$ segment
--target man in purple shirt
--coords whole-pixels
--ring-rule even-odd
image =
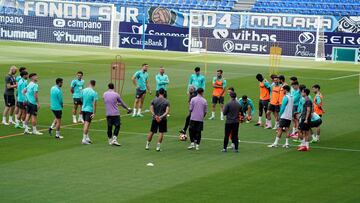
[[[104,93],[103,98],[106,109],[107,123],[107,133],[109,140],[109,145],[120,146],[122,146],[118,143],[117,139],[119,132],[121,123],[120,120],[120,113],[117,105],[121,105],[124,109],[128,110],[128,114],[132,112],[133,111],[129,108],[127,106],[120,97],[118,93],[114,91],[114,84],[109,82],[108,86],[109,90]],[[114,125],[115,127],[114,132],[112,132],[112,129]]]
[[[191,99],[190,103],[189,108],[191,114],[190,119],[190,125],[189,129],[190,135],[191,145],[187,148],[190,150],[194,149],[199,150],[199,147],[201,139],[201,132],[203,129],[203,124],[204,118],[206,115],[208,106],[207,101],[203,98],[203,94],[204,90],[202,88],[198,88],[197,91],[197,96]]]

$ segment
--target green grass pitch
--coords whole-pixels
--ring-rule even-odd
[[[360,114],[359,77],[359,65],[284,58],[281,63],[280,72],[287,77],[298,76],[300,82],[310,86],[316,83],[321,85],[324,96],[325,113],[320,144],[313,144],[310,152],[302,153],[296,151],[294,146],[287,150],[281,148],[270,149],[265,146],[273,141],[276,132],[255,127],[253,123],[240,125],[240,153],[221,153],[224,127],[224,122],[219,120],[219,109],[215,121],[205,121],[205,128],[200,151],[190,151],[186,149],[188,143],[178,141],[178,131],[183,125],[187,110],[186,86],[188,77],[196,66],[204,67],[204,61],[208,62],[206,97],[210,104],[211,92],[210,81],[218,68],[223,69],[229,86],[234,86],[239,96],[246,94],[254,100],[258,101],[258,84],[254,77],[258,73],[268,74],[268,57],[208,55],[191,55],[184,53],[145,51],[127,49],[111,51],[107,48],[103,48],[8,42],[1,41],[0,46],[0,74],[3,79],[11,65],[26,66],[31,71],[39,74],[40,98],[42,106],[39,112],[39,129],[46,129],[51,123],[53,116],[49,109],[49,90],[57,77],[65,78],[63,90],[66,107],[64,111],[62,135],[66,138],[59,141],[45,134],[41,136],[24,136],[20,130],[0,125],[0,202],[180,202],[360,202],[359,184],[360,178],[360,133],[359,118]],[[128,105],[133,106],[134,90],[130,78],[143,62],[149,63],[150,82],[153,91],[155,86],[155,75],[158,71],[159,66],[163,65],[170,78],[169,99],[171,103],[171,116],[168,121],[169,129],[162,146],[162,152],[156,153],[154,140],[150,151],[144,151],[145,139],[150,127],[150,115],[146,113],[144,118],[131,118],[122,111],[122,123],[120,137],[121,147],[112,147],[107,144],[106,125],[104,119],[104,106],[100,101],[97,115],[91,127],[90,135],[94,142],[91,146],[80,145],[82,134],[80,125],[71,125],[71,107],[72,103],[69,85],[78,70],[85,71],[84,80],[97,79],[96,89],[100,96],[105,90],[110,77],[110,64],[119,53],[126,63],[126,79],[123,97]],[[144,109],[148,108],[151,96],[147,95]],[[0,105],[1,113],[4,106],[1,96]],[[149,162],[154,163],[155,167],[146,167]],[[2,95],[4,86],[2,81],[1,90]]]

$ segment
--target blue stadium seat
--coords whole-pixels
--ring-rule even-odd
[[[350,15],[359,16],[360,4],[360,0],[257,0],[251,10],[253,12],[274,12],[297,13],[308,14],[325,15]]]

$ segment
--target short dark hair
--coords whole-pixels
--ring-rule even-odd
[[[319,89],[320,91],[320,85],[316,84],[312,86],[314,87],[313,88]]]
[[[27,71],[21,71],[20,74],[21,78],[22,77],[29,74],[28,73]]]
[[[300,91],[303,91],[301,90],[306,89],[306,85],[302,84],[299,86]]]
[[[264,80],[263,75],[259,73],[256,75],[256,79],[261,82]]]
[[[302,92],[303,92],[308,96],[310,94],[310,90],[307,88],[303,89]]]
[[[272,79],[277,78],[279,77],[275,74],[274,74],[270,75],[271,80]]]
[[[297,81],[293,82],[292,81],[291,85],[299,85],[299,82]]]
[[[204,92],[204,89],[202,88],[198,88],[197,91],[198,94],[200,94]]]
[[[82,71],[78,71],[77,74],[79,74],[83,75],[83,72]]]
[[[284,81],[285,81],[285,76],[283,75],[279,75],[278,79],[279,77],[279,80]]]
[[[146,63],[143,63],[142,66],[143,67],[149,64]]]
[[[161,87],[158,91],[159,95],[164,95],[165,94],[165,90],[162,88]]]
[[[194,70],[195,72],[199,72],[200,71],[200,67],[196,67]]]
[[[97,85],[96,84],[96,81],[94,80],[90,80],[90,84],[93,86]]]
[[[108,88],[113,90],[114,88],[114,84],[113,83],[109,83],[108,86]]]
[[[229,87],[228,90],[230,90],[234,92],[235,91],[233,87]]]
[[[243,95],[242,98],[242,100],[247,100],[248,96],[247,98],[247,95]]]
[[[290,76],[290,80],[295,81],[297,81],[298,80],[296,76],[292,76],[291,78]]]
[[[283,89],[287,91],[285,92],[290,92],[291,89],[290,86],[286,85],[282,87],[284,88]]]
[[[235,92],[231,92],[230,95],[231,98],[234,99],[238,96],[237,95]]]
[[[23,70],[24,71],[28,68],[24,67],[20,67],[19,70],[20,74]]]
[[[219,69],[219,70],[216,71],[219,72],[222,74],[223,72],[223,70]]]
[[[61,78],[57,78],[55,82],[56,82],[57,85],[61,83],[62,81],[63,83],[63,79]]]
[[[31,73],[30,75],[29,73],[29,78],[33,78],[32,77],[37,75],[37,73]]]

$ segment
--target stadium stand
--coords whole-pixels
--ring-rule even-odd
[[[348,16],[360,16],[360,0],[257,0],[252,9],[251,10],[252,12],[271,13],[288,13],[320,15]]]
[[[244,11],[266,13],[285,13],[298,14],[321,15],[348,16],[360,16],[360,0],[73,0],[71,1],[104,3],[113,3],[117,5],[132,6],[142,7],[143,5],[147,7],[156,6],[171,8],[176,8],[183,12],[189,12],[190,9],[204,10],[233,11]],[[13,5],[12,8],[0,8],[0,13],[16,13],[16,9]]]
[[[176,8],[182,10],[187,11],[191,9],[208,10],[212,10],[231,11],[237,1],[238,0],[80,0],[83,1],[88,2],[111,3],[127,5],[140,6],[144,5],[147,6],[160,6],[170,8]]]

